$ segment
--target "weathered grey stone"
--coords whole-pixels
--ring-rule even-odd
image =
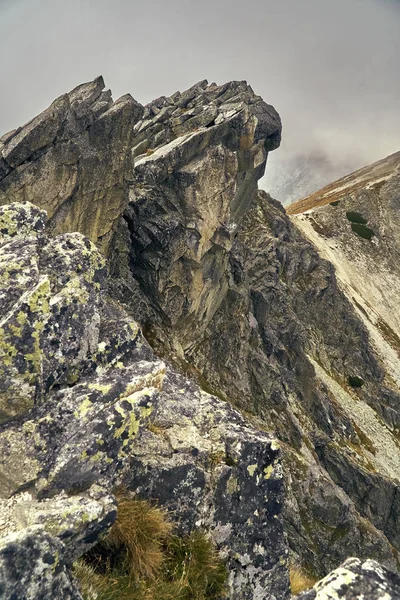
[[[74,111],[78,119],[83,117],[87,112],[89,107],[93,105],[100,96],[105,86],[102,76],[98,76],[93,82],[82,84],[73,89],[68,95],[71,107]]]
[[[68,496],[63,493],[51,499],[38,501],[29,493],[23,492],[6,500],[0,500],[1,513],[0,526],[1,537],[9,538],[13,534],[23,531],[31,531],[35,528],[39,528],[44,532],[59,540],[63,545],[62,555],[64,562],[70,565],[79,557],[92,547],[93,541],[114,522],[116,515],[116,504],[113,498],[103,489],[97,485],[93,485],[86,493],[78,496]]]
[[[0,539],[0,593],[3,600],[82,600],[79,589],[63,559],[64,546],[62,542],[46,532],[42,526],[37,525]]]
[[[2,179],[11,172],[12,169],[11,168],[5,160],[0,156],[0,180]]]
[[[11,137],[4,145],[2,153],[6,163],[0,162],[0,204],[18,201],[37,203],[47,211],[51,226],[59,232],[82,232],[96,242],[100,241],[106,249],[116,219],[120,217],[128,201],[125,179],[128,169],[124,166],[131,161],[129,150],[132,145],[134,125],[143,114],[143,107],[128,95],[112,103],[110,92],[103,92],[104,83],[101,77],[93,81],[79,86],[53,103],[51,107]],[[16,167],[11,171],[7,166]]]
[[[100,324],[98,288],[105,277],[105,263],[102,257],[81,234],[72,234],[52,240],[47,246],[42,238],[46,218],[45,213],[30,205],[14,205],[0,207],[0,228],[1,232],[0,263],[2,272],[0,302],[3,309],[0,334],[0,346],[1,360],[0,373],[1,421],[23,414],[36,403],[40,402],[45,392],[53,385],[73,380],[97,351]]]
[[[296,596],[296,600],[324,600],[328,598],[332,600],[395,600],[400,598],[400,580],[399,576],[388,570],[375,561],[371,560],[362,561],[356,558],[350,558],[314,586],[312,590],[308,591]]]
[[[7,142],[4,145],[2,152],[3,157],[9,166],[14,168],[19,166],[37,152],[53,143],[58,133],[65,118],[70,105],[69,100],[67,95],[63,95],[52,103],[49,108],[27,124]]]
[[[115,505],[109,491],[121,483],[148,499],[157,498],[159,503],[173,509],[180,531],[187,533],[200,527],[210,534],[227,561],[231,600],[288,597],[287,547],[282,524],[283,480],[278,447],[272,437],[253,428],[226,403],[202,391],[193,383],[176,373],[157,359],[142,337],[138,326],[106,293],[104,261],[96,248],[80,234],[64,234],[50,239],[45,231],[46,213],[31,205],[14,203],[0,209],[1,237],[0,246],[6,275],[1,298],[10,328],[2,327],[4,342],[17,349],[9,354],[8,367],[14,370],[15,389],[4,386],[5,420],[0,429],[0,536],[5,558],[0,558],[1,585],[6,598],[80,597],[70,574],[71,563],[93,546],[115,519]],[[36,302],[31,321],[22,324],[30,330],[24,336],[11,317],[26,305],[41,281],[46,281],[43,303]],[[46,333],[37,339],[37,371],[27,370],[40,383],[30,391],[25,385],[26,372],[15,367],[30,357],[31,330]],[[15,406],[17,388],[26,393],[26,404]],[[15,577],[24,567],[27,573]]]
[[[129,202],[128,184],[132,179],[132,161],[129,149],[147,140],[144,152],[166,144],[186,133],[199,131],[200,135],[192,146],[218,143],[218,135],[234,151],[241,149],[248,152],[252,134],[272,149],[271,136],[279,144],[281,124],[276,112],[262,103],[245,82],[238,83],[241,94],[234,111],[222,104],[214,85],[208,92],[207,81],[200,82],[183,94],[176,94],[169,99],[163,97],[148,105],[144,119],[139,121],[144,115],[144,108],[128,95],[112,103],[110,92],[103,92],[104,80],[100,77],[91,82],[82,84],[60,99],[35,120],[13,135],[3,148],[5,160],[14,147],[21,156],[19,162],[6,162],[0,169],[3,173],[3,179],[0,183],[0,204],[15,201],[30,201],[47,210],[51,226],[58,232],[80,231],[99,244],[107,252],[118,221]],[[176,111],[185,111],[189,100],[196,100],[196,109],[189,119],[178,121]],[[54,126],[54,107],[66,103],[55,135],[51,139]],[[265,150],[260,155],[257,179],[262,175],[266,159]],[[214,119],[219,128],[212,135],[205,136],[203,131],[213,128]],[[233,82],[223,88],[237,90],[238,86]],[[40,136],[41,128],[46,127],[47,137]],[[18,167],[10,171],[9,165]],[[39,154],[44,147],[46,152]]]
[[[283,504],[283,474],[281,469],[279,447],[276,441],[264,432],[253,430],[239,413],[220,400],[200,390],[191,382],[170,371],[164,382],[157,413],[150,427],[135,447],[135,453],[123,480],[125,486],[145,498],[154,498],[162,505],[167,507],[182,533],[188,533],[198,526],[208,531],[227,563],[229,574],[229,599],[236,600],[283,599],[287,597],[287,548],[283,538],[283,526],[281,515]]]

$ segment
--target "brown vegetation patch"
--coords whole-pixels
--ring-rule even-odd
[[[296,595],[304,591],[308,590],[314,586],[317,580],[313,577],[308,574],[306,570],[301,567],[296,565],[297,566],[290,566],[289,568],[290,586],[292,594]]]
[[[74,565],[74,575],[78,579],[84,600],[219,600],[224,597],[227,575],[227,571],[212,542],[203,531],[197,530],[186,536],[175,535],[166,511],[152,505],[146,501],[129,497],[126,493],[120,491],[117,495],[118,503],[118,514],[117,519],[106,537]]]

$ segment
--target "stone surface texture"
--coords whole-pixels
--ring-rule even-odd
[[[391,569],[398,570],[400,545],[399,506],[400,452],[398,438],[400,395],[396,372],[396,284],[392,284],[398,268],[398,173],[386,178],[388,166],[377,168],[383,181],[361,178],[351,196],[296,219],[295,226],[279,203],[257,188],[270,152],[280,145],[280,116],[243,81],[219,86],[202,81],[185,92],[159,98],[143,108],[129,95],[113,102],[100,77],[59,98],[38,118],[1,138],[0,145],[0,252],[2,321],[0,327],[0,399],[3,502],[28,492],[35,502],[62,501],[64,493],[81,495],[85,502],[96,484],[108,495],[115,484],[123,481],[133,493],[157,499],[177,515],[183,529],[204,526],[228,561],[231,599],[284,598],[287,592],[286,547],[282,532],[283,514],[292,560],[318,579],[349,556],[378,560]],[[372,240],[357,237],[345,213],[358,211],[375,232]],[[345,287],[340,269],[342,257],[354,250],[356,258]],[[345,241],[324,223],[338,214]],[[357,268],[369,294],[364,297],[353,275]],[[327,251],[327,241],[337,244],[339,259]],[[63,541],[67,567],[73,551]],[[281,447],[282,465],[277,461],[276,437]],[[288,485],[283,503],[282,468]],[[381,296],[377,291],[381,276],[384,280]],[[386,341],[377,343],[376,329]]]
[[[214,540],[227,564],[229,597],[235,599],[287,598],[289,591],[287,564],[288,549],[283,530],[282,511],[284,495],[279,446],[272,436],[253,427],[227,403],[201,390],[197,385],[157,358],[144,338],[138,325],[108,294],[104,256],[80,232],[48,237],[45,212],[29,203],[14,203],[0,207],[0,260],[3,268],[1,298],[4,309],[1,325],[2,381],[0,439],[0,592],[3,600],[80,599],[79,587],[70,574],[73,563],[96,543],[114,522],[118,507],[111,492],[122,485],[136,496],[154,501],[168,509],[182,535],[200,527]]]
[[[296,600],[368,600],[397,600],[400,596],[400,580],[399,576],[381,566],[376,561],[370,560],[362,561],[356,558],[349,558],[340,567],[336,569],[315,585],[312,590],[300,594],[296,596]]]

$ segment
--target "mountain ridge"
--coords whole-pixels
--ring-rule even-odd
[[[231,600],[287,598],[289,560],[318,579],[353,554],[362,561],[373,557],[395,571],[400,565],[400,545],[398,477],[400,458],[397,436],[400,393],[359,309],[341,284],[340,272],[319,253],[300,223],[256,184],[265,171],[268,153],[280,145],[280,116],[243,81],[219,86],[200,81],[187,91],[160,98],[143,107],[129,95],[113,102],[100,77],[57,99],[48,110],[2,140],[0,194],[2,293],[5,315],[0,348],[2,355],[1,391],[2,503],[10,511],[15,498],[27,503],[30,524],[44,528],[39,554],[49,546],[63,557],[57,585],[69,585],[78,599],[79,591],[70,580],[71,556],[81,556],[115,520],[114,487],[122,483],[129,493],[152,500],[169,509],[184,533],[203,526],[227,561],[229,593]],[[55,514],[66,510],[70,493],[84,506],[91,506],[87,519],[72,506],[71,540],[59,526],[47,533],[42,506],[56,497]],[[328,209],[346,219],[346,238],[357,241],[359,254],[367,257],[377,242],[357,237],[345,213],[360,207],[349,198],[343,205],[322,207],[320,228],[328,232],[323,216]],[[397,179],[392,178],[378,190],[364,191],[381,208],[386,197],[392,210],[397,209]],[[30,542],[32,530],[21,527],[4,538],[17,557]],[[384,240],[396,235],[394,224],[389,234],[375,230],[383,258],[386,254]],[[47,595],[53,581],[50,568],[42,565]],[[12,599],[13,585],[6,575],[7,592]],[[26,306],[27,322],[18,314],[21,305]],[[364,207],[363,219],[377,227]],[[6,557],[0,565],[10,572]]]
[[[347,194],[350,194],[364,187],[371,187],[378,186],[386,181],[393,174],[396,169],[400,168],[400,151],[388,156],[370,165],[365,166],[324,186],[311,194],[292,203],[286,209],[288,214],[298,214],[338,200]]]

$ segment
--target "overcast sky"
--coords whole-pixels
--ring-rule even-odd
[[[400,149],[400,0],[205,0],[194,2],[183,0],[0,0],[0,48],[1,58],[0,134],[22,124],[43,110],[54,98],[81,83],[102,74],[115,99],[128,91],[143,104],[156,97],[184,89],[203,78],[220,83],[234,79],[246,79],[257,93],[278,110],[283,120],[284,132],[282,147],[270,157],[270,170],[297,153],[323,152],[331,160],[348,161],[349,167],[367,164]]]

